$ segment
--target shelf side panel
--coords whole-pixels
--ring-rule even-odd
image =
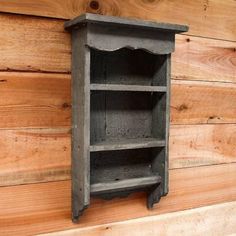
[[[165,55],[165,59],[161,61],[162,65],[157,71],[153,80],[156,85],[160,83],[163,84],[165,80],[167,91],[165,94],[161,94],[156,98],[159,100],[154,103],[153,112],[153,128],[152,133],[155,138],[160,139],[164,139],[166,142],[166,146],[157,156],[154,152],[153,170],[154,172],[158,172],[162,178],[163,182],[162,183],[163,187],[162,194],[165,195],[168,193],[168,148],[169,132],[169,128],[170,108],[169,110],[170,102],[170,70],[171,54]]]
[[[87,29],[82,27],[81,29],[73,31],[72,36],[72,106],[72,215],[73,221],[77,221],[85,208],[89,205],[90,199],[90,154],[89,149],[90,141],[90,126],[89,122],[90,118],[90,58],[90,52],[88,47],[86,47]]]

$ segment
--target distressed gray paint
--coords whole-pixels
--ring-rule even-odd
[[[97,25],[101,24],[102,25],[109,26],[120,25],[129,28],[143,28],[152,30],[157,31],[155,30],[160,30],[166,32],[170,32],[174,34],[176,33],[180,33],[188,31],[188,26],[184,25],[172,24],[160,22],[156,22],[139,20],[125,18],[121,18],[112,16],[105,16],[94,14],[87,13],[79,16],[65,23],[65,28],[69,30],[73,30],[76,27],[80,27],[81,25],[83,26],[85,22],[92,23]]]
[[[90,130],[88,121],[90,118],[90,85],[89,81],[90,67],[90,51],[86,45],[87,35],[87,29],[85,27],[79,31],[73,31],[72,36],[72,41],[78,41],[72,45],[72,109],[73,113],[72,118],[72,219],[76,221],[90,202],[90,154],[89,150],[90,142]]]
[[[72,177],[72,218],[75,223],[83,211],[89,204],[91,195],[110,199],[114,197],[124,196],[137,191],[146,191],[148,195],[147,200],[147,207],[152,208],[154,203],[159,202],[160,198],[168,193],[168,148],[169,126],[170,78],[170,55],[174,50],[175,33],[180,33],[188,30],[188,26],[124,19],[90,14],[86,14],[65,23],[65,28],[72,32]]]

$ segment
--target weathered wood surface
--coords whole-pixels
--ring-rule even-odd
[[[0,67],[0,71],[19,71],[66,72],[70,72],[71,62],[71,51],[70,34],[64,31],[63,21],[53,19],[30,17],[6,14],[0,14],[0,22],[1,28],[0,35],[1,41],[0,48],[1,54]],[[181,35],[177,35],[176,40],[176,50],[172,58],[172,78],[178,79],[232,82],[236,83],[236,42],[233,42]]]
[[[170,168],[181,168],[193,166],[206,165],[212,165],[216,164],[225,163],[236,162],[236,149],[235,145],[236,139],[236,124],[210,124],[208,125],[175,125],[171,126],[170,135]]]
[[[161,235],[170,236],[174,235],[189,236],[190,233],[192,236],[207,235],[213,235],[217,236],[228,235],[236,235],[236,201],[232,202],[224,203],[215,205],[177,212],[154,216],[145,217],[125,221],[99,225],[63,231],[44,234],[41,236],[73,236],[77,235],[90,236],[121,236],[119,235],[128,236],[132,235],[139,236]]]
[[[105,0],[101,1],[81,0],[60,0],[56,1],[50,0],[40,0],[36,2],[32,0],[10,0],[1,0],[0,11],[5,12],[19,13],[32,15],[45,16],[67,19],[70,19],[85,12],[99,13],[99,14],[137,18],[142,19],[174,23],[185,24],[189,24],[190,28],[189,34],[220,39],[236,40],[236,19],[232,13],[236,11],[236,4],[234,0],[223,1],[217,0],[206,1],[204,0],[191,1],[187,0],[181,1],[180,5],[178,0],[171,1],[169,0],[163,1],[137,1],[133,0],[131,1]]]
[[[109,28],[111,25],[111,27],[115,27],[115,26],[128,28],[132,27],[138,29],[145,29],[149,30],[152,29],[156,31],[164,31],[165,33],[170,32],[174,34],[186,32],[188,31],[188,27],[187,25],[183,25],[173,24],[162,22],[156,22],[140,20],[132,18],[125,18],[114,16],[104,16],[101,14],[95,14],[88,13],[77,16],[71,20],[66,22],[65,25],[65,29],[69,31],[82,26],[88,23],[96,24],[96,26],[104,25],[105,26]],[[139,41],[139,40],[138,36],[135,41]],[[145,32],[149,35],[149,32]],[[165,43],[168,45],[168,42]],[[100,29],[99,27],[96,29]],[[152,33],[154,34],[153,30]],[[119,40],[121,40],[120,37]],[[112,41],[111,44],[113,43]]]
[[[16,71],[57,72],[69,72],[70,70],[71,53],[70,34],[64,31],[63,21],[54,19],[36,18],[14,15],[4,14],[0,14],[0,23],[1,27],[0,36],[1,41],[0,46],[1,55],[0,66],[0,71]]]
[[[90,52],[87,46],[85,47],[87,40],[87,29],[83,28],[79,31],[72,32],[72,78],[71,87],[73,91],[71,95],[72,99],[72,115],[71,156],[71,164],[72,186],[71,184],[72,192],[72,221],[77,222],[80,216],[90,203],[90,154],[89,150],[90,142],[90,71]],[[76,40],[78,44],[74,43]]]
[[[96,199],[92,199],[91,207],[85,212],[78,225],[72,224],[70,220],[70,201],[70,181],[63,181],[40,184],[25,185],[12,187],[6,187],[0,188],[0,195],[5,197],[0,198],[1,211],[0,212],[0,235],[27,235],[64,230],[71,228],[82,227],[119,221],[177,211],[188,209],[236,200],[236,187],[235,183],[236,177],[236,164],[224,164],[218,165],[172,170],[170,172],[170,194],[162,199],[160,203],[156,205],[152,211],[146,209],[145,198],[147,197],[142,194],[131,195],[127,198],[117,199],[110,201]]]
[[[198,124],[202,123],[206,124],[213,123],[236,123],[236,84],[227,83],[211,82],[185,81],[172,80],[171,103],[171,124]]]
[[[176,40],[176,49],[172,57],[172,78],[176,79],[189,80],[216,81],[227,82],[231,82],[236,83],[236,42],[232,42],[219,40],[208,39],[197,37],[193,37],[181,35],[177,35]]]
[[[1,148],[0,157],[0,185],[4,186],[37,182],[42,182],[59,180],[68,179],[70,175],[70,133],[70,129],[23,129],[19,130],[0,130],[0,144]]]
[[[106,183],[100,183],[92,184],[91,187],[91,194],[97,194],[106,193],[111,193],[111,190],[127,190],[139,188],[144,187],[149,187],[156,184],[161,183],[162,179],[160,176],[153,175],[153,176],[144,177],[127,179],[121,180],[108,182]]]
[[[1,115],[0,124],[0,128],[6,129],[27,127],[50,128],[70,126],[71,120],[71,105],[70,82],[70,76],[61,74],[38,73],[0,72],[0,88],[1,92],[0,103],[0,111]],[[218,123],[235,123],[236,119],[235,115],[236,111],[236,85],[231,83],[212,83],[197,81],[172,80],[171,120],[171,124],[195,124]]]
[[[38,129],[0,130],[0,145],[1,149],[0,156],[0,186],[4,186],[22,184],[62,180],[70,179],[70,141],[70,129],[66,128],[64,129]],[[207,165],[236,162],[236,149],[235,145],[236,139],[236,124],[210,124],[208,125],[172,125],[170,132],[170,169]]]
[[[66,126],[70,125],[71,117],[70,113],[71,111],[70,82],[70,75],[58,74],[34,73],[19,73],[14,72],[10,73],[4,72],[0,72],[0,89],[1,93],[0,100],[0,112],[1,116],[0,123],[0,128],[39,127],[45,127]]]
[[[106,90],[107,91],[134,91],[159,92],[166,92],[167,90],[165,86],[151,86],[133,85],[127,85],[109,84],[91,84],[90,87],[91,90],[95,90],[102,91]]]

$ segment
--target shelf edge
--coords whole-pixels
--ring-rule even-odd
[[[90,90],[99,91],[124,91],[149,92],[165,92],[167,91],[167,87],[165,86],[151,86],[133,85],[127,85],[109,84],[90,84]]]

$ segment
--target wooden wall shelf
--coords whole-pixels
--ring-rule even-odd
[[[160,198],[168,193],[168,147],[169,125],[170,77],[170,55],[174,50],[175,34],[187,31],[188,26],[133,20],[89,14],[85,14],[66,23],[64,27],[72,33],[72,147],[72,219],[76,222],[90,201],[90,195],[94,195],[108,199],[120,196],[125,196],[135,191],[146,191],[148,195],[147,204],[148,208],[152,208],[153,204],[159,202]]]

